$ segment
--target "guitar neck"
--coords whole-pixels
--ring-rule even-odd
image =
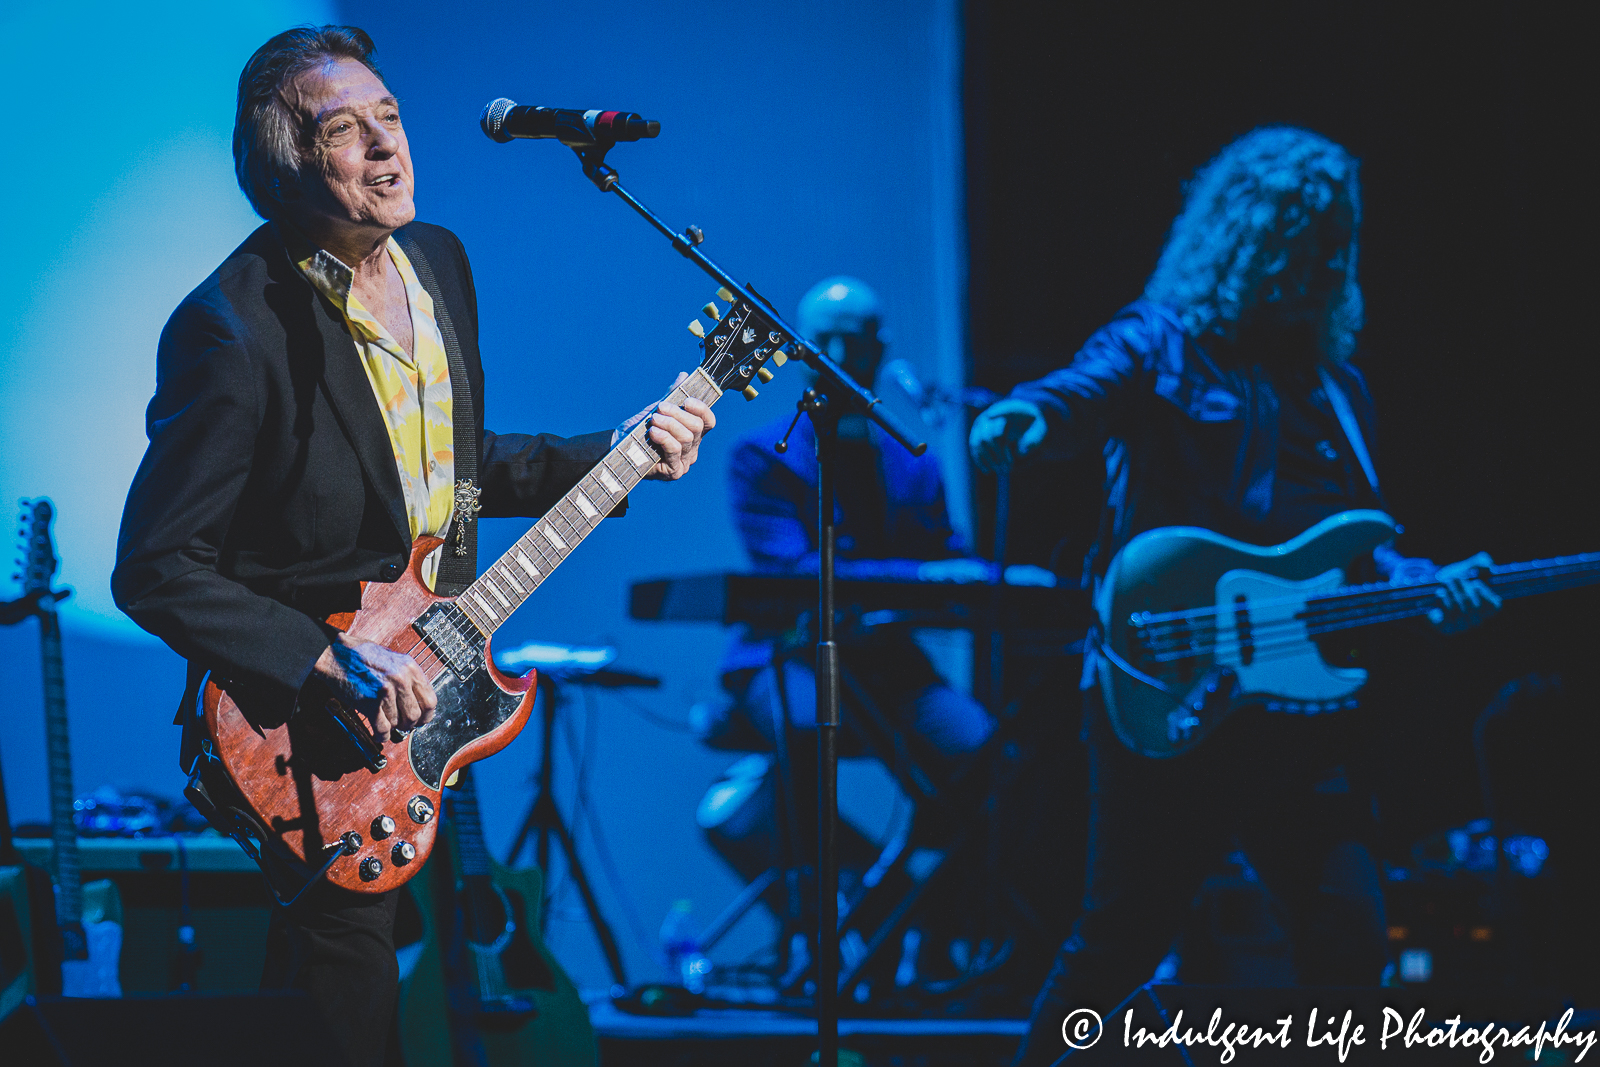
[[[1311,598],[1305,607],[1308,629],[1320,633],[1354,628],[1425,615],[1439,607],[1438,595],[1443,583],[1431,582],[1401,585],[1386,582],[1344,587],[1335,592]],[[1481,578],[1501,599],[1511,599],[1600,583],[1600,553],[1587,553],[1563,557],[1492,566]]]
[[[469,764],[459,769],[460,779],[454,791],[448,796],[460,869],[463,877],[487,876],[492,873],[491,858],[485,842],[474,782]]]
[[[41,629],[41,657],[46,718],[46,733],[55,874],[57,889],[56,911],[59,924],[66,925],[81,921],[82,902],[76,831],[73,815],[73,786],[61,639],[58,615],[52,607],[45,607],[39,614]]]
[[[619,440],[610,453],[499,558],[454,601],[486,637],[491,634],[516,610],[652,469],[659,457],[647,437],[649,420],[644,420]],[[722,392],[704,372],[698,369],[670,391],[665,399],[681,405],[690,396],[714,405]]]

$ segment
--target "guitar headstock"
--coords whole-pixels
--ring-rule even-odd
[[[54,513],[52,503],[46,498],[21,501],[19,540],[18,573],[14,576],[22,582],[24,593],[48,592],[59,565],[54,547],[50,528]]]
[[[758,392],[753,382],[767,383],[774,376],[767,363],[780,367],[789,359],[784,348],[793,341],[758,309],[724,288],[718,288],[716,296],[731,305],[725,310],[710,300],[701,311],[714,322],[709,330],[696,318],[687,328],[700,339],[703,352],[702,369],[725,392],[730,389],[738,390],[749,400],[754,400]]]

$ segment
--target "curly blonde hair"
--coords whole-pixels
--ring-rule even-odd
[[[1287,321],[1311,321],[1318,329],[1323,354],[1336,360],[1350,356],[1363,323],[1362,296],[1356,280],[1357,233],[1361,217],[1356,159],[1339,145],[1309,130],[1281,126],[1258,128],[1228,145],[1193,178],[1144,296],[1175,310],[1192,336],[1235,337],[1241,320],[1268,309]]]

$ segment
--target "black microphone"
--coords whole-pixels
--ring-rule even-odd
[[[517,104],[508,98],[499,98],[486,105],[479,124],[486,135],[499,143],[506,143],[515,138],[541,139],[553,138],[568,146],[582,147],[596,144],[629,141],[656,137],[661,129],[659,121],[645,119],[634,113],[615,111],[556,109]]]

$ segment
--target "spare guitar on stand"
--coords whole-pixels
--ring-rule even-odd
[[[598,1051],[587,1010],[576,988],[539,938],[543,877],[539,868],[513,869],[494,863],[485,844],[470,767],[463,767],[456,788],[446,795],[442,848],[428,874],[406,885],[423,921],[420,954],[401,984],[400,1034],[407,1061],[414,1064],[453,1063],[478,1067],[509,1067],[528,1063],[547,1067],[595,1067]]]
[[[121,997],[118,969],[122,937],[120,901],[113,884],[106,880],[82,887],[80,879],[63,662],[57,603],[71,591],[50,589],[58,565],[50,530],[54,509],[48,498],[22,502],[21,558],[24,599],[30,601],[40,626],[52,827],[56,922],[58,929],[61,993],[70,997]],[[35,915],[35,924],[46,922],[44,915]],[[41,988],[54,985],[42,976]]]

